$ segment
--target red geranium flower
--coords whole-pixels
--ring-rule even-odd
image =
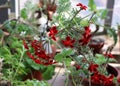
[[[89,27],[90,26],[86,26],[85,29],[85,33],[84,33],[86,37],[89,35],[90,35],[91,31]]]
[[[56,62],[52,60],[50,56],[47,55],[43,49],[41,43],[38,41],[37,40],[33,40],[32,42],[31,40],[31,46],[33,49],[33,54],[32,54],[28,51],[26,52],[27,56],[33,60],[34,62],[38,64],[49,65],[56,63]],[[26,47],[26,43],[24,42],[25,47]],[[28,47],[28,46],[27,45],[27,47]]]
[[[81,66],[77,64],[76,66],[75,64],[76,70],[78,70],[82,67]]]
[[[39,41],[35,40],[34,40],[32,41],[31,42],[31,47],[35,49],[35,51],[38,50],[42,49],[41,48],[41,43]]]
[[[25,40],[23,40],[23,44],[25,48],[25,49],[29,49],[29,48]]]
[[[82,4],[83,3],[79,3],[75,6],[79,6],[82,10],[86,10],[87,8],[88,7]]]
[[[95,72],[93,73],[97,72],[98,64],[94,64],[92,62],[89,66],[88,70],[91,72]]]
[[[110,76],[105,79],[104,80],[104,86],[111,86],[111,85],[113,82],[114,75],[112,75]]]
[[[100,80],[100,76],[99,78],[100,74],[96,73],[91,76],[91,80],[95,83],[99,84],[101,81]]]
[[[83,38],[79,40],[79,44],[80,42],[82,46],[83,44],[83,46],[88,44],[91,39],[92,34],[91,36],[91,31],[88,25],[86,28],[85,26],[85,33],[81,35],[83,35]]]
[[[46,60],[50,58],[48,55],[47,56],[44,50],[40,50],[42,51],[38,52],[37,56],[40,58],[45,59],[46,59]]]
[[[111,53],[107,54],[107,53],[103,55],[110,58],[115,58]]]
[[[50,31],[48,35],[54,40],[56,40],[55,36],[58,32],[58,29],[57,31],[56,26],[54,26],[50,28]]]
[[[65,47],[69,47],[73,48],[73,45],[75,41],[73,38],[73,40],[69,37],[71,36],[67,36],[65,40],[62,40],[62,42]]]
[[[80,42],[82,46],[87,45],[91,39],[91,35],[90,35],[86,37],[84,35],[83,38],[79,40],[79,44]],[[86,35],[86,34],[85,33],[85,35]]]
[[[35,59],[35,61],[34,59],[35,63],[40,64],[41,64],[41,63],[40,59]]]
[[[26,53],[28,56],[30,58],[34,60],[35,58],[30,52],[26,52]]]
[[[120,83],[120,78],[119,79],[118,77],[117,82]]]

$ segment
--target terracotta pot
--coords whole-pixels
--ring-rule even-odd
[[[32,70],[32,72],[27,74],[24,78],[23,80],[26,81],[24,80],[31,79],[29,80],[35,79],[40,81],[43,80],[42,74],[41,71],[36,70]]]
[[[98,53],[102,53],[102,49],[104,45],[104,40],[103,40],[99,38],[100,39],[92,39],[89,44],[89,47],[93,49],[93,53],[95,54]]]

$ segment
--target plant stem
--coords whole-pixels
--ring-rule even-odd
[[[92,15],[89,20],[88,22],[90,22],[93,17],[95,13],[96,12],[92,13]]]
[[[22,61],[25,50],[26,49],[22,46],[23,47],[23,51],[21,55],[20,60],[18,64],[18,66],[15,73],[13,77],[13,81],[16,75],[19,70],[21,61]]]
[[[72,81],[74,85],[75,86],[76,86],[75,80],[74,79],[72,75]]]
[[[91,86],[91,76],[89,71],[89,86]]]
[[[76,16],[82,9],[79,9],[75,14],[70,21],[71,22]]]

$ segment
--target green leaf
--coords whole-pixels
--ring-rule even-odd
[[[55,55],[55,60],[59,62],[62,62],[63,60],[63,55],[61,53],[57,53],[59,54]]]
[[[27,14],[28,16],[27,11],[25,8],[21,10],[21,16],[23,19],[27,19]]]
[[[27,57],[26,56],[26,61],[32,68],[36,70],[40,70],[41,69],[41,65],[40,64],[36,64],[33,60]]]
[[[105,19],[108,13],[108,10],[106,9],[104,10],[102,10],[101,14],[101,18],[104,19]]]
[[[96,9],[96,5],[94,1],[95,0],[89,0],[89,2],[88,6],[89,6],[91,11],[95,11]]]
[[[71,64],[71,60],[72,62],[71,58],[66,58],[64,61],[66,66],[70,66]]]
[[[72,49],[68,49],[64,48],[61,53],[62,53],[65,57],[70,55],[74,52],[73,51]]]
[[[63,49],[62,51],[55,56],[55,60],[59,62],[63,62],[63,59],[67,57],[65,56],[68,56],[72,54],[73,52],[73,50],[71,49]]]
[[[59,0],[58,2],[59,4],[57,8],[58,10],[57,11],[58,13],[62,13],[70,10],[71,3],[70,0]],[[64,4],[63,5],[63,3],[64,3]]]
[[[3,32],[0,28],[0,38],[3,34]]]
[[[81,20],[80,24],[82,27],[86,26],[90,25],[89,24],[88,20]]]
[[[97,64],[101,64],[106,63],[107,59],[101,54],[96,54],[95,57],[95,59],[94,59]]]
[[[4,46],[5,47],[0,48],[0,56],[5,56],[6,55],[11,56],[11,53],[8,47]]]
[[[114,28],[109,28],[107,29],[106,29],[109,36],[112,36],[114,41],[114,45],[116,45],[118,38],[117,40],[117,35]]]
[[[45,80],[47,80],[51,79],[54,74],[54,71],[55,67],[53,66],[47,66],[46,70],[44,71],[42,75]]]

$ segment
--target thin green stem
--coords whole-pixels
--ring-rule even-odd
[[[94,13],[91,13],[87,15],[80,19],[82,20],[88,17]]]
[[[68,82],[69,78],[68,72],[67,74],[65,84],[65,86],[68,86]]]
[[[18,66],[15,73],[13,77],[13,81],[16,75],[19,70],[20,66],[21,61],[22,63],[24,52],[25,54],[25,48],[23,46],[23,52],[21,54],[20,60],[18,64]]]
[[[74,85],[75,86],[77,86],[75,81],[73,77],[74,76],[70,76],[72,77],[72,81]]]
[[[95,11],[93,14],[92,12],[92,15],[89,20],[89,23],[95,14]]]
[[[76,15],[83,9],[79,9],[71,19],[70,22],[76,17]]]

